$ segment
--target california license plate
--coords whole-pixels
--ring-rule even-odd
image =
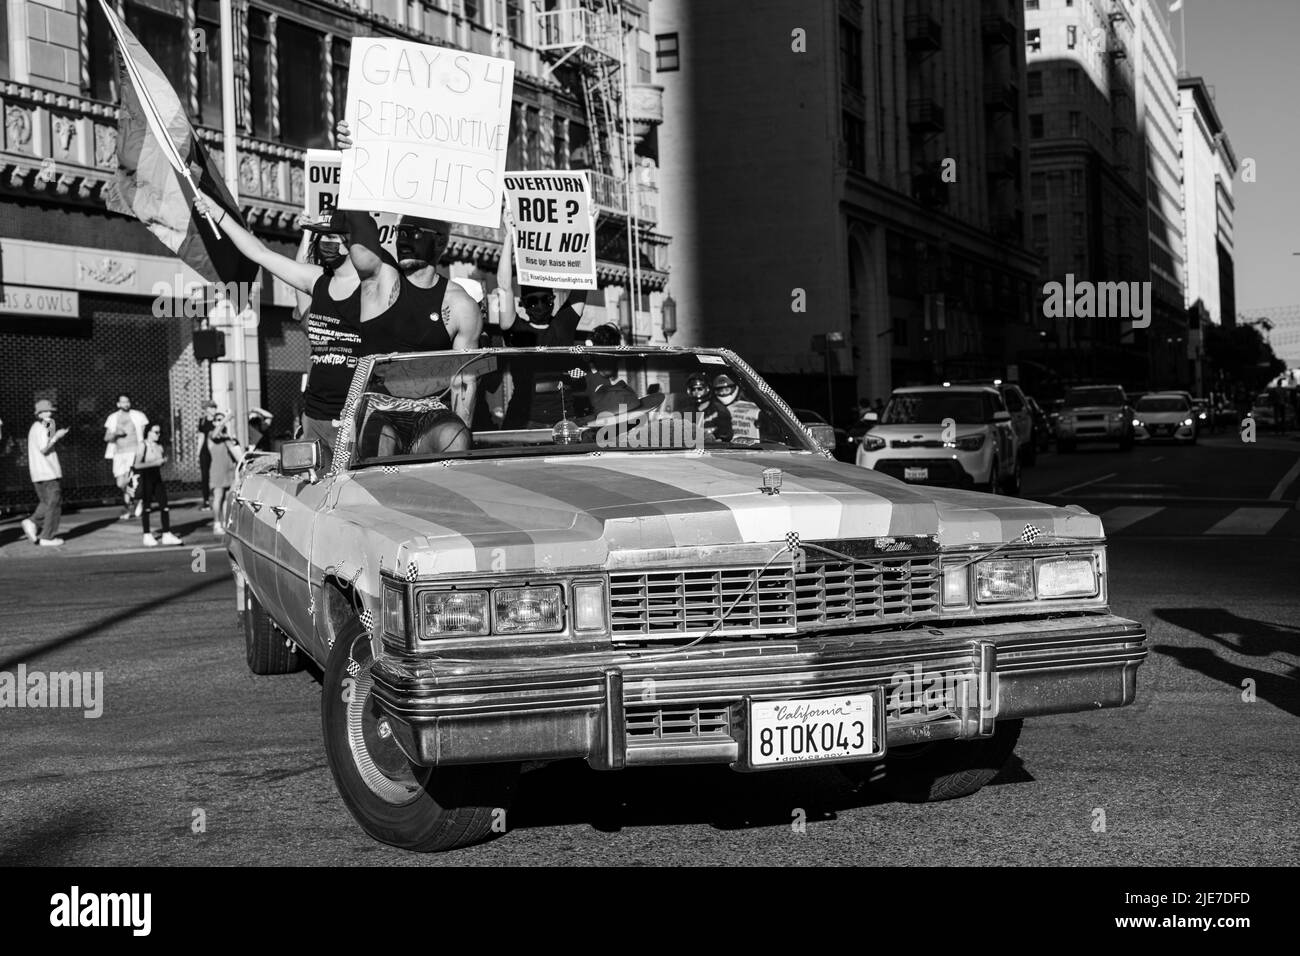
[[[904,467],[904,480],[911,481],[923,481],[928,479],[928,467]]]
[[[749,713],[749,756],[751,766],[760,766],[870,757],[881,753],[884,744],[878,726],[879,704],[874,693],[805,700],[751,701]]]

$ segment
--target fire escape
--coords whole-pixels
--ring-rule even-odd
[[[644,135],[644,117],[633,102],[636,89],[636,45],[626,26],[626,11],[620,0],[572,0],[563,8],[536,12],[538,49],[549,62],[546,73],[553,78],[562,66],[569,66],[581,91],[587,120],[589,161],[594,201],[599,213],[596,225],[597,257],[627,263],[626,285],[632,304],[640,300],[638,293],[646,291],[642,243],[655,217],[654,205],[648,203],[650,191],[638,184],[636,146],[638,135]],[[632,323],[632,309],[622,319]]]

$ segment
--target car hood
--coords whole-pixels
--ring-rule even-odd
[[[871,427],[870,434],[876,437],[891,440],[937,440],[941,438],[944,428],[943,424],[890,424]],[[984,432],[988,426],[980,424],[959,424],[955,426],[957,437]]]
[[[807,541],[924,535],[934,536],[942,546],[990,545],[1016,538],[1031,524],[1048,534],[1101,539],[1101,521],[1076,506],[1066,508],[960,490],[917,488],[879,473],[808,454],[607,454],[596,456],[466,461],[367,469],[350,474],[339,490],[335,515],[362,526],[382,553],[426,554],[421,569],[445,571],[513,571],[627,565],[630,555],[651,563],[678,551],[750,544],[784,546],[789,533]],[[760,490],[765,468],[782,471],[781,493],[769,495]]]
[[[1059,415],[1100,414],[1111,414],[1122,411],[1125,406],[1116,404],[1114,405],[1095,405],[1071,407],[1061,409]]]

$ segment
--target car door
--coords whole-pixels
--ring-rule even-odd
[[[278,504],[277,512],[276,561],[279,568],[279,602],[285,613],[283,624],[301,643],[314,641],[313,605],[311,557],[314,539],[319,527],[318,517],[327,507],[327,501],[336,480],[327,476],[313,483],[300,474],[283,478],[284,492]]]
[[[278,475],[274,472],[259,471],[245,475],[233,491],[228,513],[232,535],[238,540],[241,557],[240,564],[256,597],[270,616],[279,623],[285,619],[279,603],[279,578],[281,573],[276,560],[276,509],[283,494]]]
[[[1022,394],[1018,388],[1012,386],[1001,391],[1005,402],[1006,410],[1012,415],[1012,423],[1017,443],[1021,447],[1027,447],[1032,440],[1033,423],[1032,415]]]

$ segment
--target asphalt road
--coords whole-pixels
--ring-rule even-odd
[[[1116,524],[1110,549],[1113,608],[1149,628],[1152,655],[1139,673],[1139,701],[1129,708],[1030,720],[1011,763],[994,783],[970,798],[931,805],[896,804],[873,792],[855,793],[827,768],[745,776],[714,767],[596,773],[579,764],[556,765],[525,775],[503,838],[441,857],[409,854],[373,842],[354,824],[335,791],[319,738],[319,683],[309,674],[254,678],[246,670],[225,554],[211,548],[200,571],[188,549],[85,556],[28,552],[0,558],[0,670],[103,671],[103,716],[88,719],[76,710],[0,709],[0,862],[58,864],[256,864],[513,865],[540,864],[1041,864],[1238,865],[1293,864],[1300,860],[1300,760],[1300,480],[1300,443],[1272,439],[1250,447],[1225,437],[1195,448],[1085,449],[1072,456],[1047,455],[1026,475],[1025,496],[1080,502]],[[1243,701],[1243,681],[1254,687],[1255,702]]]

